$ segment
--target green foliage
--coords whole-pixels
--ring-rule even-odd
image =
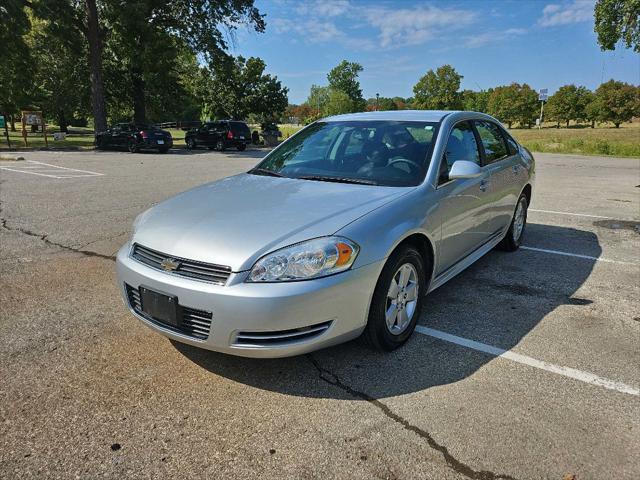
[[[598,38],[598,43],[602,50],[614,50],[617,42],[622,41],[626,48],[633,48],[634,51],[640,53],[640,0],[597,0],[594,13],[595,20],[594,29]]]
[[[594,120],[601,122],[611,122],[618,128],[621,123],[630,121],[635,116],[640,116],[640,87],[636,87],[623,82],[615,81],[614,79],[602,84],[596,89],[594,99],[589,105],[588,111]]]
[[[364,110],[365,104],[359,82],[358,77],[363,68],[360,64],[343,60],[340,64],[333,68],[327,75],[329,86],[332,90],[344,92],[351,101],[351,105],[352,111],[360,111]]]
[[[327,102],[323,110],[323,115],[327,116],[343,114],[354,112],[357,108],[353,100],[344,91],[331,88],[330,87],[328,95]]]
[[[275,121],[283,114],[288,104],[287,94],[289,89],[282,86],[277,77],[264,73],[266,65],[262,59],[254,57],[247,59],[240,57],[229,60],[211,70],[203,69],[201,73],[202,84],[200,91],[204,101],[206,114],[213,118],[222,118],[245,119],[251,114],[255,115],[260,122]]]
[[[0,112],[15,115],[23,104],[27,103],[32,85],[30,81],[34,64],[30,54],[30,50],[25,38],[31,27],[29,19],[20,2],[3,2],[0,9]]]
[[[462,108],[465,110],[478,112],[487,113],[488,109],[488,103],[490,95],[493,89],[483,90],[478,92],[470,90],[465,90],[461,92],[462,100]]]
[[[560,122],[564,122],[568,126],[570,121],[577,121],[587,119],[586,106],[592,101],[591,92],[584,86],[566,85],[559,88],[549,99],[545,109],[545,113],[548,118]]]
[[[539,105],[536,92],[527,84],[512,83],[510,86],[500,86],[495,88],[489,95],[487,106],[487,110],[489,114],[494,116],[511,127],[513,123],[517,122],[522,126],[531,126],[537,116],[538,109]]]
[[[459,91],[461,79],[464,77],[457,73],[453,67],[449,65],[443,65],[435,71],[429,70],[418,82],[413,88],[417,108],[424,109],[447,110],[456,110],[462,108],[462,96]]]

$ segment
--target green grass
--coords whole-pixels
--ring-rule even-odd
[[[51,125],[47,125],[47,133],[49,148],[76,149],[88,149],[93,148],[94,137],[92,129],[81,127],[70,127],[70,132],[64,141],[54,141],[53,137],[53,133],[59,130],[57,126]],[[18,150],[46,148],[45,139],[43,133],[32,133],[28,130],[26,148],[22,135],[20,125],[16,125],[18,131],[14,132],[8,131],[12,149],[20,149]],[[8,148],[4,131],[0,132],[0,150],[7,150]]]
[[[551,127],[524,129],[513,129],[509,132],[523,145],[534,152],[558,153],[588,155],[606,155],[622,157],[640,158],[640,122],[622,124],[618,129],[608,126],[601,126],[594,128],[573,126],[569,128],[559,128]]]

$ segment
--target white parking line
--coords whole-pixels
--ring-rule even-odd
[[[605,258],[567,252],[555,250],[525,246],[521,246],[520,249],[539,252],[558,255],[565,256],[573,257],[596,261],[608,263],[612,263],[630,265],[640,265],[640,264],[634,262],[630,262],[607,259]]]
[[[475,341],[454,335],[438,330],[418,325],[415,330],[422,334],[489,354],[553,373],[577,380],[586,383],[602,387],[631,395],[640,396],[640,389],[635,388],[620,382],[612,381],[594,374],[567,367],[556,365],[527,356]]]
[[[554,211],[534,209],[529,208],[528,211],[531,212],[535,212],[555,214],[573,216],[577,216],[593,218],[608,219],[612,219],[612,217],[603,216],[597,215],[585,214],[568,212]]]
[[[42,162],[32,160],[28,160],[29,165],[16,165],[6,166],[0,165],[0,170],[5,170],[20,173],[36,175],[51,178],[61,179],[64,178],[76,178],[85,177],[102,176],[105,174],[84,170],[76,169],[54,165]]]

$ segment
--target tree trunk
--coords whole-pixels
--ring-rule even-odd
[[[131,74],[134,114],[134,123],[146,123],[146,113],[145,90],[145,84],[143,74],[141,68],[138,66],[132,66]]]
[[[566,128],[570,127],[569,126],[570,121],[568,120],[566,120]]]
[[[67,133],[68,133],[67,123],[65,115],[63,110],[60,110],[58,114],[58,121],[60,132]]]
[[[98,15],[96,4],[96,0],[85,0],[87,17],[87,27],[86,34],[89,47],[89,58],[92,108],[94,120],[94,132],[97,133],[107,129],[106,111],[102,73],[102,40],[100,37]]]
[[[16,132],[15,120],[15,116],[12,114],[10,114],[9,117],[11,126],[11,130],[12,132]]]
[[[615,128],[619,128],[620,124],[619,122],[614,122]]]
[[[510,120],[508,123],[508,128],[511,129],[512,127],[512,123]]]
[[[595,128],[595,120],[592,120],[591,123],[591,127],[592,129]]]

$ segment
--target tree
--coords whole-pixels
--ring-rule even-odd
[[[615,50],[616,43],[622,41],[626,48],[633,48],[635,52],[640,53],[640,0],[597,0],[595,6],[594,15],[595,19],[594,28],[598,38],[598,43],[602,50]]]
[[[570,120],[578,121],[586,118],[585,109],[587,105],[591,100],[590,95],[590,91],[584,86],[566,85],[559,88],[549,99],[547,104],[546,113],[549,118],[558,122],[565,122],[568,128]]]
[[[320,86],[315,84],[311,86],[309,95],[305,103],[311,107],[315,111],[314,116],[316,118],[320,117],[325,110],[329,99],[330,88],[326,86]]]
[[[480,112],[485,113],[488,111],[488,103],[489,97],[493,89],[477,91],[468,90],[464,90],[461,92],[462,100],[462,108],[465,110]]]
[[[204,93],[205,108],[211,117],[240,119],[246,119],[249,114],[253,114],[262,122],[273,121],[281,116],[287,107],[288,103],[287,95],[288,89],[282,86],[277,77],[264,73],[266,65],[262,59],[254,57],[247,59],[240,56],[234,59],[230,59],[209,72],[209,77],[204,79],[205,84]]]
[[[380,97],[376,98],[374,97],[366,100],[366,111],[374,111],[379,110],[381,111],[398,110],[398,103],[395,98],[384,97]]]
[[[418,82],[413,88],[416,106],[421,109],[450,110],[462,109],[461,95],[458,91],[460,87],[460,83],[463,76],[457,73],[455,69],[449,65],[443,65],[435,71],[429,70]]]
[[[15,131],[15,115],[19,112],[20,108],[26,104],[32,87],[31,79],[33,74],[32,70],[34,63],[31,57],[31,52],[25,38],[31,27],[29,18],[22,2],[4,2],[0,8],[1,19],[0,24],[0,113],[8,115],[12,131]]]
[[[359,82],[358,77],[363,68],[360,64],[343,60],[340,64],[335,67],[328,73],[327,78],[329,83],[329,87],[333,90],[338,90],[343,92],[348,96],[352,103],[353,111],[360,111],[364,110],[365,104]]]
[[[640,88],[618,81],[612,79],[600,85],[595,92],[595,97],[589,108],[590,112],[597,121],[604,122],[612,122],[618,129],[621,123],[630,121],[635,116],[640,115]]]
[[[337,115],[349,113],[356,111],[356,107],[353,100],[351,99],[347,93],[341,90],[330,88],[326,105],[322,113],[325,116]]]
[[[494,116],[506,124],[511,128],[513,123],[517,122],[522,126],[531,126],[537,115],[538,102],[536,93],[528,84],[522,84],[514,83],[508,86],[500,86],[495,88],[489,95],[487,106],[488,113]]]

